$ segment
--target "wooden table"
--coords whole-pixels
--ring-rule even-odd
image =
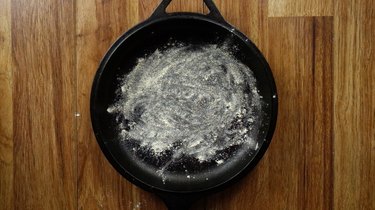
[[[259,47],[271,65],[278,87],[280,107],[276,133],[268,151],[255,170],[239,183],[222,192],[203,199],[194,205],[194,209],[238,210],[255,209],[286,209],[290,210],[317,209],[375,209],[375,5],[372,0],[215,0],[217,5],[225,18],[236,27],[248,35]],[[0,209],[107,209],[164,209],[162,202],[155,196],[136,187],[121,177],[110,165],[100,151],[92,132],[89,114],[89,98],[92,79],[100,60],[112,42],[122,33],[149,16],[159,1],[155,0],[98,0],[94,1],[54,0],[0,0]],[[201,0],[174,0],[169,11],[181,11],[207,12]]]

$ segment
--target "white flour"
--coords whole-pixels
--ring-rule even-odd
[[[158,157],[171,150],[175,159],[184,156],[196,158],[200,162],[211,161],[219,152],[236,145],[243,145],[253,149],[257,147],[256,137],[259,125],[255,123],[259,117],[258,113],[261,107],[260,96],[256,87],[256,82],[251,70],[235,58],[227,47],[214,45],[197,46],[187,45],[172,45],[169,49],[162,51],[157,50],[144,58],[139,59],[137,64],[131,72],[123,78],[121,87],[118,92],[118,101],[107,109],[109,113],[121,115],[123,120],[118,120],[119,136],[125,141],[136,141],[141,148],[149,150],[152,155]],[[224,160],[215,158],[217,164],[223,164]],[[162,170],[169,166],[165,165]]]

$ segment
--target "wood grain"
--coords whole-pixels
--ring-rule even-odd
[[[371,0],[327,0],[297,1],[285,0],[214,0],[225,19],[248,36],[259,48],[270,63],[277,84],[280,102],[277,129],[269,149],[256,168],[240,182],[222,192],[200,199],[192,209],[214,209],[218,210],[245,209],[375,209],[375,103],[375,23],[375,8]],[[101,153],[93,135],[89,113],[89,102],[92,80],[101,59],[113,41],[131,27],[150,16],[161,0],[98,0],[94,1],[20,0],[0,0],[0,209],[114,209],[138,210],[165,209],[165,205],[156,196],[133,185],[118,174]],[[173,0],[167,12],[184,11],[204,13],[208,12],[202,0]]]
[[[375,209],[375,97],[374,93],[375,87],[375,9],[373,1],[369,0],[355,1],[345,1],[336,1],[335,14],[335,27],[334,64],[335,68],[334,73],[334,121],[335,143],[334,169],[335,173],[334,182],[334,205],[335,209]]]
[[[114,170],[102,154],[96,142],[92,132],[89,111],[89,102],[92,80],[97,69],[98,64],[108,48],[115,39],[132,26],[138,22],[137,16],[133,15],[138,13],[138,6],[134,2],[114,1],[78,1],[76,7],[77,14],[76,17],[77,23],[76,27],[77,39],[77,92],[78,112],[80,115],[78,121],[78,209],[131,209],[136,206],[140,199],[139,190],[124,179]]]
[[[0,206],[5,209],[13,209],[13,170],[14,166],[13,157],[13,109],[12,86],[12,70],[11,66],[12,62],[11,49],[11,0],[0,1],[0,97],[1,95],[0,104]]]
[[[12,1],[12,48],[14,64],[13,69],[13,92],[14,100],[13,111],[14,171],[14,209],[72,209],[76,207],[77,198],[76,181],[76,133],[74,115],[75,91],[75,60],[74,23],[74,12],[73,1],[38,1]]]
[[[280,17],[301,16],[332,16],[334,8],[334,0],[307,0],[309,1],[303,0],[268,0],[269,4],[268,3],[269,17]]]
[[[331,49],[332,39],[330,19],[298,18],[285,18],[283,19],[271,19],[269,27],[278,32],[270,34],[270,41],[269,46],[274,46],[270,50],[269,61],[275,75],[278,87],[280,103],[280,111],[277,130],[276,135],[269,151],[270,159],[270,200],[278,200],[269,208],[278,209],[330,209],[330,203],[325,202],[325,196],[331,197],[331,187],[323,185],[327,180],[329,184],[333,174],[325,170],[325,165],[330,165],[332,151],[330,146],[332,121],[329,115],[321,114],[332,109],[332,90],[330,79],[332,70],[329,60],[325,66],[321,59],[325,55],[329,59],[332,54]],[[315,65],[315,61],[320,61],[320,66]],[[322,32],[322,28],[328,29]],[[277,162],[278,164],[271,164]]]

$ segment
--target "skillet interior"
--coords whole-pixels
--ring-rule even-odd
[[[243,172],[254,167],[266,149],[273,132],[276,118],[276,101],[273,97],[276,93],[272,76],[267,64],[255,46],[237,31],[226,25],[217,24],[206,18],[195,18],[191,16],[177,15],[173,17],[161,19],[150,24],[146,24],[124,35],[112,47],[103,60],[95,78],[91,98],[91,115],[94,131],[101,149],[114,167],[124,176],[135,183],[147,189],[156,189],[168,192],[198,192],[218,187],[231,180]],[[252,69],[257,82],[258,89],[263,97],[262,111],[264,115],[261,128],[258,137],[260,144],[257,151],[240,147],[234,148],[227,153],[236,154],[220,165],[207,163],[201,164],[191,159],[186,159],[184,163],[189,170],[190,178],[187,178],[185,171],[178,169],[172,172],[165,173],[165,181],[156,173],[157,167],[153,164],[154,160],[146,154],[136,155],[131,151],[134,145],[130,145],[119,140],[116,121],[114,116],[105,110],[116,101],[116,91],[119,87],[121,78],[133,68],[138,58],[142,57],[164,47],[172,39],[182,43],[199,44],[222,43],[230,40],[231,45],[239,49],[234,53],[237,59]]]

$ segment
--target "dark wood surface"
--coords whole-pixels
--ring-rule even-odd
[[[237,210],[254,209],[338,209],[375,209],[375,4],[370,0],[229,0],[214,0],[219,9],[228,21],[247,35],[261,50],[269,62],[274,74],[279,94],[279,112],[277,128],[272,142],[267,152],[256,168],[241,181],[222,192],[203,198],[194,205],[193,209]],[[113,209],[144,210],[165,209],[164,204],[154,195],[144,191],[124,179],[112,168],[99,149],[92,132],[89,113],[89,97],[92,80],[100,60],[113,41],[124,32],[149,16],[158,4],[159,0],[97,0],[93,1],[55,0],[0,0],[0,209]],[[208,13],[202,0],[173,0],[167,11],[187,11]]]

